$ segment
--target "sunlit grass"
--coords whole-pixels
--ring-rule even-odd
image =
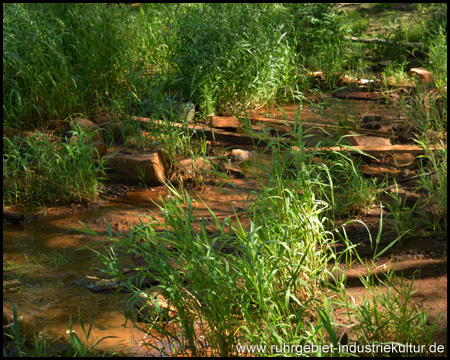
[[[384,74],[405,81],[406,49],[398,44],[416,38],[424,41],[429,64],[437,79],[429,88],[418,86],[409,102],[400,104],[409,111],[411,125],[419,135],[416,140],[425,151],[419,185],[428,192],[427,204],[438,209],[432,217],[421,217],[431,231],[446,230],[447,184],[447,155],[443,134],[447,124],[447,46],[443,7],[426,27],[406,28],[387,18],[381,37],[391,42],[390,46],[349,43],[348,36],[362,33],[368,25],[366,17],[346,17],[335,4],[150,4],[117,7],[100,4],[4,4],[3,98],[4,122],[10,127],[19,128],[101,109],[120,115],[121,121],[103,129],[107,145],[115,146],[117,142],[139,149],[163,148],[172,164],[180,156],[206,155],[206,141],[195,142],[187,127],[173,127],[174,113],[164,107],[167,94],[180,96],[197,103],[198,117],[205,119],[211,114],[232,113],[239,116],[243,111],[293,99],[301,99],[311,85],[305,74],[314,69],[325,72],[321,90],[336,91],[341,75],[347,71],[370,75],[367,61],[394,60]],[[223,356],[236,355],[236,345],[244,343],[276,345],[338,344],[337,331],[353,322],[351,340],[366,344],[389,341],[429,344],[437,323],[426,327],[426,312],[410,302],[414,288],[390,270],[377,286],[367,277],[361,283],[372,294],[359,305],[342,300],[346,292],[344,275],[337,267],[349,253],[362,260],[343,231],[338,239],[346,245],[340,254],[333,249],[337,240],[330,231],[336,220],[362,215],[375,204],[375,183],[364,177],[348,153],[320,153],[316,150],[306,153],[304,143],[306,136],[298,116],[293,131],[297,138],[283,143],[276,137],[265,150],[273,153],[273,166],[261,172],[253,197],[251,221],[244,223],[237,216],[222,221],[210,212],[217,232],[210,232],[211,222],[195,216],[192,197],[185,189],[169,187],[171,197],[159,206],[164,218],[130,229],[129,235],[114,239],[109,228],[109,239],[114,243],[107,256],[101,256],[110,275],[122,277],[114,251],[116,247],[127,253],[141,255],[149,264],[136,275],[142,280],[148,275],[160,281],[159,290],[176,311],[168,311],[155,299],[143,317],[148,324],[176,343],[183,338],[180,354],[201,355],[213,353]],[[92,136],[76,128],[77,143],[39,133],[23,137],[9,130],[4,138],[4,203],[31,204],[91,201],[97,196],[104,169],[102,161],[94,162],[93,150],[84,142]],[[407,209],[395,202],[389,216],[399,237],[410,232],[418,208]],[[35,340],[33,353],[21,338],[16,315],[12,334],[21,355],[48,355],[45,340]],[[77,336],[70,331],[71,351],[64,355],[96,355],[95,348],[85,347]],[[382,222],[376,239],[369,238],[376,258],[384,254],[396,241],[381,250]],[[129,117],[134,114],[164,121],[158,124],[144,124]],[[348,317],[342,324],[335,319],[335,310],[345,305]],[[58,252],[50,259],[56,268],[65,264],[66,258]],[[347,113],[335,119],[338,125],[352,125]],[[132,306],[142,293],[130,284]],[[166,327],[168,320],[179,326],[181,334],[175,334]],[[155,104],[150,116],[142,105],[147,100]],[[27,271],[8,262],[6,270]],[[80,321],[87,341],[93,324],[87,330]],[[442,150],[431,150],[430,145],[441,145]],[[242,119],[250,132],[249,119]],[[323,162],[313,161],[317,155]]]
[[[94,161],[98,150],[89,145],[94,133],[87,133],[78,127],[72,132],[77,138],[76,142],[66,142],[62,140],[52,141],[46,133],[37,132],[29,136],[22,138],[15,136],[11,139],[4,137],[5,153],[3,160],[3,174],[4,178],[3,197],[4,201],[16,204],[28,204],[33,205],[54,204],[62,200],[68,202],[74,201],[83,202],[90,201],[96,198],[99,188],[99,182],[103,175],[103,160]]]

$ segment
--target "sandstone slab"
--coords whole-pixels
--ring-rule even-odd
[[[193,159],[189,158],[179,161],[176,165],[176,169],[177,167],[176,173],[177,175],[186,176],[194,176],[204,174],[211,170],[211,166],[209,162],[201,157],[197,157]]]
[[[105,156],[107,167],[111,169],[106,171],[111,180],[122,181],[134,183],[142,182],[149,183],[164,183],[167,179],[168,163],[167,159],[161,150],[144,150],[119,148]]]
[[[230,154],[233,159],[236,160],[247,160],[250,158],[255,157],[255,153],[252,151],[245,150],[241,149],[233,149]]]
[[[91,147],[96,150],[93,155],[94,158],[103,157],[107,152],[107,148],[104,141],[102,130],[98,125],[91,121],[81,117],[73,119],[73,122],[71,126],[71,130],[74,130],[74,126],[78,125],[86,134],[83,141],[86,145]],[[78,136],[76,135],[72,135],[71,142],[75,143],[79,141]]]
[[[385,138],[372,136],[361,136],[355,132],[351,131],[350,130],[349,134],[354,136],[350,136],[346,137],[350,144],[354,146],[372,147],[381,146],[389,146],[391,145],[390,140]]]
[[[230,160],[224,159],[216,159],[218,160],[213,160],[212,162],[217,171],[224,173],[228,175],[232,175],[238,178],[242,178],[245,177],[242,170],[238,167],[237,166],[233,166],[230,162]]]
[[[221,116],[212,116],[210,120],[211,127],[218,128],[226,128],[224,129],[231,128],[237,128],[243,125],[243,123],[237,118],[233,116],[229,116],[225,117]]]
[[[350,99],[361,100],[376,101],[381,99],[383,95],[373,92],[337,92],[333,94],[333,96],[342,99]]]
[[[411,68],[408,72],[408,76],[413,77],[413,76],[417,76],[419,80],[426,84],[432,83],[434,80],[433,74],[429,71],[423,68],[419,67],[420,68]]]
[[[94,142],[98,140],[102,141],[103,143],[103,136],[101,128],[98,125],[91,121],[85,118],[79,117],[74,119],[73,118],[73,123],[80,126],[83,131],[88,132],[86,133],[92,132],[92,137],[91,141]]]

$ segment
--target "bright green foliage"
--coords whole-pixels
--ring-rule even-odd
[[[136,8],[129,6],[106,6],[102,4],[4,4],[3,67],[3,100],[4,118],[8,124],[31,123],[37,120],[64,118],[76,112],[84,112],[93,107],[115,103],[121,110],[130,109],[135,101],[166,91],[177,93],[196,101],[205,115],[227,111],[231,108],[251,108],[300,95],[297,86],[300,71],[306,67],[336,71],[343,68],[350,55],[342,51],[348,44],[346,38],[350,30],[335,4],[301,4],[297,5],[257,4],[144,5]]]
[[[129,39],[126,31],[129,19],[114,7],[106,7],[102,4],[42,4],[4,4],[3,41],[3,105],[5,122],[15,125],[19,121],[29,124],[38,119],[42,120],[64,118],[73,113],[83,111],[95,101],[101,101],[101,97],[108,95],[108,90],[120,85],[126,65],[125,56],[128,52]]]
[[[171,46],[172,52],[171,62],[175,68],[176,88],[187,94],[191,94],[198,102],[206,114],[222,113],[233,105],[241,109],[255,107],[273,101],[279,91],[292,86],[295,79],[295,53],[288,36],[290,24],[286,10],[279,5],[257,4],[212,4],[199,7],[191,7],[181,14],[177,23],[177,34]]]
[[[48,203],[53,204],[61,200],[84,202],[93,200],[97,195],[99,184],[99,180],[102,176],[103,162],[96,163],[94,158],[96,153],[96,149],[86,145],[87,139],[93,135],[84,132],[79,128],[73,132],[77,137],[76,141],[66,143],[62,141],[52,142],[45,133],[38,133],[22,139],[15,136],[11,139],[3,137],[5,153],[3,161],[3,176],[4,180],[3,193],[4,202],[25,203],[40,205]]]

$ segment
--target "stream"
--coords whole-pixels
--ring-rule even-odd
[[[35,333],[42,337],[45,328],[48,341],[55,342],[68,338],[70,318],[72,318],[72,329],[84,341],[83,331],[80,325],[79,314],[87,330],[91,322],[95,318],[89,341],[95,342],[107,336],[113,336],[100,342],[96,349],[110,352],[119,351],[129,355],[146,356],[161,353],[143,345],[149,342],[168,353],[172,352],[167,341],[157,340],[158,334],[147,335],[142,324],[136,324],[136,314],[127,303],[130,297],[126,294],[115,294],[111,292],[93,293],[86,288],[92,281],[90,277],[104,278],[104,274],[99,270],[104,266],[96,253],[85,247],[90,246],[97,251],[105,253],[103,240],[108,236],[106,222],[110,224],[113,234],[126,234],[131,226],[150,220],[147,215],[160,213],[157,206],[161,198],[171,196],[165,187],[130,191],[125,196],[103,201],[99,204],[86,209],[81,206],[73,208],[62,207],[46,209],[48,215],[26,216],[25,222],[16,224],[12,223],[3,225],[3,248],[4,280],[19,279],[23,284],[21,291],[5,296],[4,301],[14,303],[18,311],[20,328],[31,339]],[[230,211],[233,207],[238,211],[245,208],[247,195],[255,188],[256,182],[250,178],[231,180],[221,189],[206,182],[200,192],[201,199],[219,216],[230,215]],[[192,203],[198,216],[211,216],[201,201]],[[82,229],[81,222],[102,236],[96,237],[69,228]],[[255,167],[246,167],[245,173],[250,176],[256,172]],[[197,198],[195,191],[190,191],[190,197]],[[130,311],[131,317],[128,321],[126,316]]]
[[[166,353],[172,353],[169,343],[143,327],[137,320],[134,312],[127,303],[129,294],[95,293],[88,290],[90,276],[104,277],[100,269],[104,266],[96,253],[87,247],[104,253],[105,240],[108,236],[106,223],[110,224],[113,234],[126,234],[131,226],[139,224],[141,214],[158,214],[160,199],[171,195],[166,187],[157,187],[130,191],[125,196],[108,199],[86,208],[81,206],[46,208],[46,214],[27,216],[25,222],[17,224],[9,223],[3,225],[3,280],[19,279],[24,284],[20,291],[4,295],[4,303],[14,303],[18,311],[21,331],[26,334],[28,339],[45,334],[50,343],[58,343],[68,338],[70,318],[73,330],[81,339],[85,339],[79,317],[80,316],[87,330],[95,317],[89,341],[95,343],[104,337],[111,336],[98,344],[97,349],[137,356],[147,356],[161,354],[151,347],[163,348]],[[193,205],[198,216],[210,216],[205,204],[218,216],[232,215],[232,208],[239,212],[248,209],[247,197],[257,186],[256,177],[261,164],[266,166],[271,164],[271,155],[265,154],[254,159],[238,163],[245,173],[245,178],[233,178],[219,187],[216,181],[206,181],[198,192],[189,189],[190,196],[204,200]],[[316,121],[326,117],[336,124],[350,113],[364,115],[374,111],[385,119],[396,118],[375,103],[360,101],[336,102],[337,108],[325,115],[312,110],[311,106],[300,111],[301,121]],[[283,117],[280,111],[272,108],[254,112],[254,116],[277,118]],[[294,119],[299,104],[288,104],[283,108],[288,119]],[[101,235],[96,237],[70,228],[82,229],[81,222]],[[315,146],[316,140],[312,139],[310,145]],[[144,216],[143,221],[150,220]]]

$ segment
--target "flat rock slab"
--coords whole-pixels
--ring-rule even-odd
[[[165,183],[167,179],[168,161],[160,149],[155,151],[119,148],[105,156],[107,165],[110,169],[106,171],[111,180],[123,181],[135,183],[137,182],[154,183]]]
[[[407,73],[409,77],[417,76],[419,80],[426,84],[432,83],[434,80],[433,74],[429,71],[423,68],[419,68],[421,67],[417,68],[411,68]]]
[[[233,159],[236,160],[247,160],[250,158],[255,157],[255,153],[252,151],[245,150],[241,149],[233,149],[230,154]]]
[[[354,136],[349,136],[344,139],[347,139],[351,145],[356,146],[370,147],[383,146],[391,146],[390,140],[385,138],[372,136],[362,136],[350,130],[349,134]]]
[[[217,159],[212,161],[213,164],[218,171],[224,173],[228,175],[232,175],[238,178],[243,178],[245,177],[242,171],[239,167],[231,165],[228,160],[221,159]]]
[[[237,118],[233,116],[225,116],[227,117],[221,116],[212,116],[210,120],[211,127],[218,128],[226,128],[224,129],[231,128],[237,128],[243,125],[243,123]]]
[[[211,169],[209,162],[201,157],[197,157],[193,159],[189,158],[181,160],[176,163],[176,174],[183,176],[193,176],[208,173]]]
[[[98,140],[102,141],[103,143],[103,135],[101,129],[98,125],[91,121],[85,118],[80,117],[76,117],[73,121],[75,125],[79,125],[83,130],[84,131],[89,131],[93,133],[92,141],[94,142]]]
[[[337,92],[333,94],[333,96],[342,99],[348,99],[363,100],[376,101],[382,99],[383,97],[382,95],[377,93],[371,92]]]
[[[359,168],[364,174],[372,177],[377,176],[386,177],[384,176],[388,175],[392,178],[398,178],[401,173],[401,170],[396,169],[392,167],[388,168],[383,167],[379,166],[370,166],[365,164],[361,164]]]
[[[203,134],[207,140],[214,141],[221,141],[231,143],[238,145],[243,145],[266,146],[271,140],[276,141],[281,141],[283,140],[269,137],[262,138],[261,134],[244,134],[235,132],[225,131],[223,129],[213,128],[213,129],[207,126],[194,124],[183,124],[172,122],[170,126],[185,128],[195,134]],[[131,119],[144,123],[163,124],[166,122],[159,120],[154,120],[142,117],[132,116]]]
[[[364,146],[352,146],[351,148],[344,145],[339,146],[323,147],[317,148],[311,147],[307,147],[303,150],[296,146],[292,147],[292,151],[309,151],[326,152],[335,151],[339,152],[344,151],[362,151],[371,155],[375,155],[398,154],[408,154],[414,156],[426,153],[425,152],[424,149],[414,145],[401,145],[379,146],[374,147]],[[447,147],[446,145],[442,146],[438,146],[430,145],[428,150],[435,151],[446,149]]]
[[[79,125],[83,131],[88,132],[92,132],[92,142],[99,140],[103,142],[103,135],[100,127],[95,123],[85,118],[79,117],[75,117],[72,121],[66,120],[51,120],[49,123],[50,127],[58,131],[63,133],[67,133],[74,130],[74,125]]]

